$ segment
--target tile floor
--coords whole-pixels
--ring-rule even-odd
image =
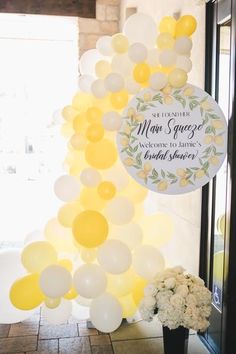
[[[24,354],[34,354],[38,353],[45,354],[142,354],[163,354],[162,337],[162,332],[160,324],[156,321],[149,323],[141,321],[131,324],[125,323],[116,331],[110,334],[104,334],[91,327],[86,321],[81,321],[71,318],[67,324],[59,325],[50,325],[46,324],[44,319],[41,318],[40,313],[37,314],[25,321],[18,324],[6,325],[0,325],[0,354],[7,354],[13,353]],[[195,334],[190,334],[188,354],[209,354]]]

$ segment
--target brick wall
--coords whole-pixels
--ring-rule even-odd
[[[120,0],[96,0],[96,19],[79,18],[79,41],[80,55],[82,55],[86,50],[95,48],[97,39],[101,36],[106,35],[112,35],[115,33],[119,32],[120,3]]]

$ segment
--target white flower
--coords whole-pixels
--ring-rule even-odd
[[[176,266],[172,268],[174,272],[179,273],[180,274],[185,272],[185,269],[181,266]]]
[[[156,300],[155,297],[148,295],[150,296],[145,296],[144,300],[143,301],[144,306],[146,306],[148,308],[154,308],[156,304]]]
[[[186,298],[189,293],[188,286],[184,285],[179,285],[176,289],[176,294],[178,294],[183,297]]]
[[[158,290],[157,290],[156,286],[152,283],[150,284],[146,287],[145,287],[144,291],[144,295],[147,296],[155,296]]]
[[[172,305],[177,308],[182,308],[184,306],[185,302],[184,298],[181,295],[177,294],[173,294],[175,295],[171,296],[170,301],[171,305]]]
[[[172,289],[174,288],[176,284],[176,280],[172,277],[173,278],[169,278],[164,281],[164,284],[167,289]]]

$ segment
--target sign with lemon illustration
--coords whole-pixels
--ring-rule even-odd
[[[150,89],[144,89],[131,99],[124,112],[122,125],[118,133],[117,140],[120,157],[129,174],[138,182],[153,191],[168,194],[180,194],[189,192],[201,187],[214,177],[224,161],[227,143],[227,124],[223,113],[219,106],[209,94],[197,87],[188,84],[179,89],[166,86],[163,90],[157,91]]]

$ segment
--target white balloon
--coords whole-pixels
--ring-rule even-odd
[[[75,301],[73,301],[72,304],[72,317],[76,319],[77,320],[85,320],[89,319],[89,307],[82,306],[80,305]]]
[[[44,305],[42,307],[42,315],[43,317],[49,324],[58,325],[62,324],[67,322],[67,321],[71,315],[72,311],[72,305],[71,301],[63,299],[62,300],[59,306],[53,309],[51,309]]]
[[[102,36],[97,40],[96,47],[97,49],[102,55],[107,56],[111,56],[114,52],[114,51],[111,44],[112,38],[111,36]]]
[[[38,230],[34,230],[36,231],[33,231],[27,235],[26,236],[24,240],[24,245],[25,245],[32,242],[42,240],[44,239],[44,235],[43,231]]]
[[[21,250],[17,249],[5,249],[0,251],[0,284],[1,289],[0,294],[0,324],[8,324],[15,323],[23,321],[28,318],[34,314],[35,310],[25,311],[17,309],[11,302],[9,296],[9,292],[12,285],[15,281],[25,275],[27,274],[21,262]]]
[[[57,197],[61,200],[65,202],[70,202],[74,200],[78,197],[80,190],[80,184],[78,180],[78,179],[73,176],[67,175],[63,175],[57,179],[54,185],[54,191]]]
[[[156,24],[152,17],[148,15],[141,13],[136,13],[128,18],[124,25],[124,32],[127,37],[128,37],[130,44],[134,43],[139,42],[143,44],[147,47],[150,48],[155,46],[156,39],[157,35],[157,31]]]
[[[169,49],[165,49],[160,53],[159,60],[161,65],[167,67],[169,67],[175,65],[177,57],[177,56],[174,50]]]
[[[104,84],[107,91],[116,92],[121,91],[124,87],[124,80],[122,76],[120,74],[116,73],[111,73],[107,75],[104,81]]]
[[[78,84],[78,85],[81,91],[89,93],[90,91],[91,93],[91,86],[93,82],[96,79],[92,76],[90,75],[82,75],[79,77]]]
[[[125,244],[132,250],[136,247],[141,244],[143,237],[143,231],[141,227],[137,224],[132,222],[132,223],[127,224],[118,226],[117,225],[112,227],[111,232],[111,237],[117,239],[121,241]]]
[[[192,68],[192,61],[187,57],[183,55],[179,55],[178,57],[177,55],[176,66],[176,67],[181,69],[187,72],[190,72]]]
[[[160,51],[155,48],[148,50],[147,59],[147,63],[151,66],[157,66],[159,63],[159,59]]]
[[[137,247],[134,251],[133,258],[133,267],[137,274],[142,277],[146,279],[150,280],[159,272],[163,271],[165,267],[165,261],[162,255],[158,249],[150,245],[142,245]]]
[[[122,121],[121,120],[121,115],[114,111],[110,111],[110,112],[105,113],[102,118],[102,123],[104,128],[109,131],[116,131],[120,129]]]
[[[189,37],[185,36],[181,36],[176,39],[174,46],[175,51],[179,54],[182,55],[187,54],[191,51],[192,47],[192,41]]]
[[[122,190],[128,185],[129,181],[126,170],[125,170],[124,166],[120,164],[120,165],[113,166],[113,167],[109,169],[104,171],[104,180],[108,180],[112,182],[116,187],[117,191],[121,191]]]
[[[111,62],[112,71],[115,72],[119,73],[125,77],[132,74],[133,68],[133,63],[131,62],[129,57],[127,53],[123,53],[125,54],[117,54],[113,56],[112,63]]]
[[[101,176],[99,172],[96,169],[92,168],[87,168],[83,169],[80,175],[80,180],[82,184],[88,187],[93,187],[97,186],[100,182],[101,180]]]
[[[96,98],[102,98],[106,96],[107,92],[104,84],[104,80],[100,79],[98,79],[94,81],[91,86],[91,90],[93,94]]]
[[[107,333],[113,332],[119,327],[122,321],[122,308],[118,300],[112,295],[108,293],[106,293],[93,300],[90,309],[90,317],[91,321],[96,328],[102,332]]]
[[[167,74],[166,76],[164,73],[159,72],[151,75],[150,80],[150,87],[155,90],[160,90],[166,86],[168,82]]]
[[[132,77],[128,77],[126,80],[126,82],[125,86],[129,93],[131,94],[135,94],[139,92],[141,88],[141,85],[136,82]]]
[[[105,209],[105,213],[110,222],[114,224],[120,225],[125,224],[130,222],[134,216],[134,207],[130,200],[125,197],[121,196],[115,198],[107,204],[106,208]]]
[[[129,57],[131,60],[132,61],[136,63],[143,62],[146,60],[147,56],[147,49],[144,44],[140,43],[134,43],[129,47],[128,52]]]
[[[95,298],[102,294],[105,290],[107,285],[107,280],[106,275],[103,269],[99,265],[93,264],[86,264],[78,268],[75,273],[73,278],[74,286],[77,292],[82,296],[86,298]]]
[[[88,298],[82,297],[80,294],[75,300],[76,303],[84,307],[90,307],[92,301],[93,300]]]
[[[72,278],[70,273],[67,269],[62,266],[58,265],[50,265],[41,272],[39,283],[42,291],[47,297],[54,298],[58,298],[65,295],[71,288],[72,284]]]
[[[102,245],[98,248],[97,257],[98,261],[102,266],[108,273],[117,274],[123,273],[124,272],[128,270],[131,265],[132,259],[131,253],[129,248],[122,242],[118,240],[117,240],[112,239],[108,240]]]
[[[80,58],[79,63],[80,73],[92,76],[96,77],[95,76],[95,66],[97,62],[98,61],[102,59],[103,59],[103,57],[99,52],[97,49],[90,49],[83,53],[81,57]]]

